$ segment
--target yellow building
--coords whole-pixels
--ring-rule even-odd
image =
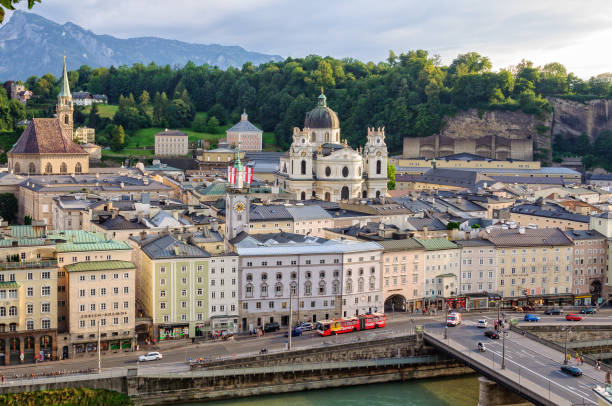
[[[519,228],[506,230],[494,230],[483,235],[495,245],[497,257],[498,275],[498,293],[505,299],[519,298],[528,299],[543,304],[544,298],[557,299],[567,296],[571,299],[573,248],[573,243],[559,228],[543,229],[536,230]]]
[[[503,169],[524,170],[528,169],[535,170],[540,169],[542,164],[538,161],[502,160],[490,159],[468,154],[458,154],[435,159],[391,157],[389,162],[396,167],[396,174],[423,174],[428,170],[433,168],[454,169],[489,169],[487,174],[491,176],[496,173],[495,169]]]

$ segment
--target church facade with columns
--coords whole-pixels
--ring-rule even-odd
[[[292,145],[289,151],[281,157],[275,183],[283,189],[295,195],[295,199],[306,200],[311,198],[335,202],[358,198],[371,198],[385,196],[387,192],[387,164],[388,156],[384,128],[367,128],[367,141],[363,148],[353,149],[347,144],[346,139],[342,140],[339,120],[336,113],[327,106],[326,96],[322,93],[315,108],[306,114],[303,129],[294,128]]]

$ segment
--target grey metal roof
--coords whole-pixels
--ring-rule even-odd
[[[441,230],[446,230],[446,225],[437,218],[409,218],[407,220],[408,230],[423,230],[426,226],[430,231]]]
[[[458,240],[454,241],[456,244],[462,247],[470,247],[487,246],[491,246],[495,245],[490,241],[485,239],[476,238],[478,239],[462,240]]]
[[[310,205],[308,206],[296,206],[286,207],[286,209],[295,221],[299,221],[319,219],[328,219],[333,217],[325,210],[321,206]]]
[[[425,248],[415,240],[411,238],[396,240],[386,240],[378,241],[377,243],[382,246],[385,252],[392,251],[418,250],[422,250]]]
[[[347,240],[342,241],[338,240],[331,240],[319,239],[325,241],[322,243],[316,243],[308,242],[302,243],[296,242],[288,244],[275,244],[244,247],[237,246],[237,251],[240,256],[260,256],[283,255],[312,254],[339,254],[351,252],[381,250],[382,246],[374,242],[358,242]]]
[[[252,205],[249,215],[251,221],[276,220],[293,219],[292,215],[291,215],[283,205]]]
[[[497,246],[502,247],[514,247],[537,246],[572,245],[572,241],[560,230],[555,227],[550,229],[527,229],[491,230],[490,234],[486,234],[488,239]]]
[[[142,247],[142,251],[151,259],[162,259],[185,258],[205,258],[210,257],[209,253],[198,247],[186,244],[169,235],[165,235],[150,242],[145,242]]]
[[[564,232],[570,239],[575,240],[587,240],[602,239],[606,239],[606,236],[597,231],[593,230],[565,230]]]
[[[262,130],[253,125],[250,121],[246,120],[239,122],[226,131],[229,132],[253,132],[262,133]]]
[[[540,206],[535,204],[522,204],[511,208],[510,211],[513,213],[543,217],[587,223],[591,222],[589,216],[572,213],[563,209],[559,206],[549,205]]]

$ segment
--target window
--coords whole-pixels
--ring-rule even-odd
[[[51,287],[49,286],[43,286],[41,289],[41,296],[50,296],[51,292]],[[81,295],[84,296],[84,295],[85,294]]]
[[[26,295],[29,297],[33,297],[34,295],[34,289],[33,287],[29,287],[28,286]],[[1,294],[0,297],[1,299]],[[3,290],[2,292],[4,292]]]
[[[84,328],[85,326],[85,320],[80,320],[79,322],[79,326],[80,328]]]
[[[160,309],[166,309],[166,302],[160,302]]]
[[[11,306],[9,309],[9,316],[17,316],[17,307],[15,306]]]

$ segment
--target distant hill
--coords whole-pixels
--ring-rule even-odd
[[[160,65],[183,65],[190,60],[198,65],[205,64],[217,66],[223,69],[232,66],[240,67],[246,62],[251,62],[256,65],[266,62],[284,60],[280,55],[270,55],[248,51],[238,46],[233,46],[194,44],[173,40],[151,37],[120,39],[107,35],[98,35],[70,22],[61,25],[33,13],[15,11],[10,20],[0,27],[0,82],[11,79],[24,80],[33,75],[41,76],[46,73],[58,74],[61,70],[62,56],[66,54],[69,69],[73,70],[85,64],[93,68],[155,62]]]

